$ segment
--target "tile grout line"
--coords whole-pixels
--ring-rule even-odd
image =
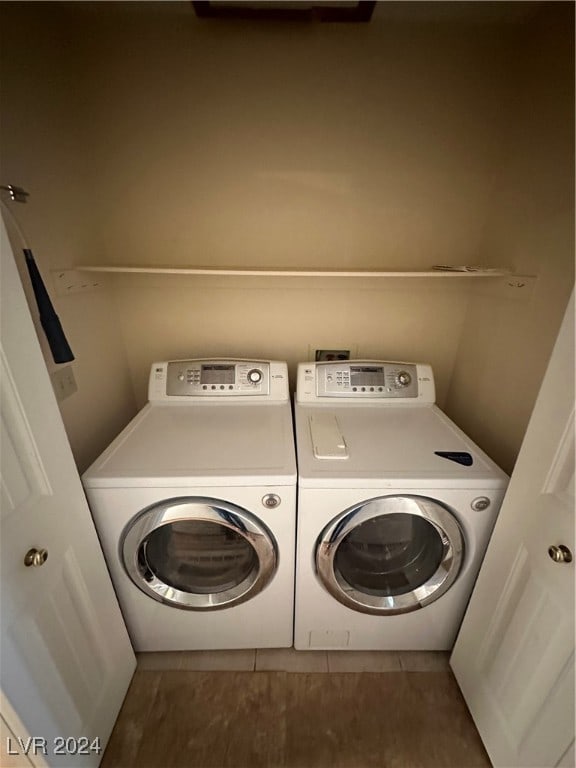
[[[382,666],[379,659],[377,664],[372,658],[359,658],[366,656],[373,656],[373,652],[359,653],[356,663],[341,665],[338,651],[323,650],[312,653],[316,659],[315,664],[309,664],[308,654],[290,649],[276,649],[292,655],[287,658],[277,659],[273,668],[269,668],[270,660],[267,653],[268,649],[246,649],[250,655],[245,657],[243,663],[239,666],[233,665],[235,669],[254,672],[259,671],[270,671],[275,668],[279,671],[336,673],[344,671],[352,672],[357,671],[385,672],[398,671],[404,672],[417,671],[438,671],[450,666],[441,659],[412,659],[411,655],[400,652],[388,653],[395,658],[388,660],[388,665]],[[212,660],[213,666],[206,667],[205,662],[201,665],[187,664],[187,651],[169,652],[172,662],[169,666],[165,662],[149,665],[140,663],[137,668],[141,671],[174,671],[197,670],[228,671],[232,668],[227,664],[220,665],[217,658],[219,652],[200,652],[204,655],[215,656]],[[355,652],[351,652],[347,661],[352,662]]]

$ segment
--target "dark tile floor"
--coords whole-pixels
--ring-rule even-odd
[[[391,671],[297,672],[275,671],[208,671],[188,668],[195,657],[200,665],[216,666],[213,654],[186,654],[158,659],[158,653],[139,657],[139,665],[102,762],[101,768],[487,768],[491,765],[444,655],[430,655],[426,663],[428,671],[405,671],[400,664]],[[283,662],[275,666],[297,666],[307,654],[279,652]],[[360,654],[348,655],[347,667],[367,663]],[[372,664],[390,664],[391,656],[368,655]],[[223,652],[221,665],[230,667],[230,657],[251,652]],[[424,656],[411,657],[422,667]]]

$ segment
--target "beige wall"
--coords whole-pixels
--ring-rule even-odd
[[[174,14],[148,3],[151,11],[92,18],[90,97],[86,106],[98,161],[95,168],[102,228],[102,261],[113,263],[283,266],[425,268],[444,260],[468,263],[477,259],[496,162],[501,156],[503,129],[510,118],[515,45],[513,31],[478,24],[440,25],[390,21],[377,15],[369,25],[239,24],[196,20],[191,10]]]
[[[431,361],[436,372],[439,402],[444,402],[468,298],[462,289],[417,281],[392,280],[384,284],[364,280],[256,278],[193,278],[148,276],[139,278],[123,278],[118,281],[118,294],[122,312],[123,330],[138,403],[145,403],[148,374],[152,360],[201,356],[247,356],[288,360],[293,385],[296,363],[309,358],[310,348],[346,348],[356,355],[374,358]]]
[[[67,108],[32,98],[47,91],[44,70],[31,70],[30,96],[21,97],[22,73],[9,68],[15,112],[8,135],[12,182],[39,188],[30,222],[51,264],[61,267],[64,256],[72,263],[344,268],[425,269],[436,263],[500,263],[540,269],[538,258],[526,265],[509,246],[508,221],[493,200],[511,146],[517,154],[516,167],[528,173],[541,147],[517,146],[509,127],[519,124],[527,108],[517,95],[532,87],[530,40],[524,28],[537,3],[379,3],[370,25],[237,24],[196,20],[188,3],[59,3],[57,25],[62,38],[81,41],[76,67],[67,71]],[[447,405],[486,447],[494,448],[500,422],[483,429],[475,415],[478,398],[491,399],[491,384],[482,377],[470,384],[476,350],[484,356],[492,333],[477,320],[489,304],[469,295],[469,283],[434,280],[355,280],[149,277],[111,278],[116,308],[95,307],[91,321],[79,311],[88,301],[103,302],[107,294],[87,294],[68,309],[86,367],[94,346],[121,383],[97,375],[98,388],[88,380],[63,409],[77,456],[105,437],[96,422],[129,410],[96,393],[118,385],[118,399],[126,402],[123,355],[138,406],[145,402],[148,368],[154,359],[208,355],[243,355],[288,359],[292,369],[316,347],[344,347],[361,356],[426,361],[435,366],[440,406]],[[61,146],[57,130],[19,129],[27,109],[41,125],[44,111],[57,114],[66,126],[71,115],[78,130],[70,155],[70,177],[76,179],[75,195],[46,197],[61,165],[47,150]],[[522,337],[526,339],[539,378],[551,344],[551,333],[519,322],[511,336],[510,371]],[[525,423],[514,402],[502,403],[512,425],[501,460],[509,463],[518,447]],[[68,210],[61,201],[82,209],[80,245],[68,247]],[[548,330],[557,326],[551,292],[537,305]],[[24,27],[36,13],[21,5],[18,14]],[[566,257],[559,255],[558,274],[567,275]],[[51,233],[48,224],[55,217],[60,223]],[[501,310],[515,316],[511,303]],[[497,340],[489,355],[499,355]],[[540,158],[547,165],[549,148]]]
[[[479,292],[468,308],[446,406],[447,412],[466,430],[508,471],[512,469],[574,282],[574,54],[572,8],[553,3],[529,31],[524,66],[526,77],[517,95],[518,106],[514,122],[510,124],[507,148],[495,180],[493,202],[488,214],[482,249],[492,263],[508,263],[519,273],[539,275],[532,300],[527,303],[505,300]]]
[[[438,262],[477,263],[495,165],[500,155],[516,76],[514,27],[464,21],[435,24],[426,18],[389,18],[389,6],[379,5],[370,25],[241,24],[200,22],[187,9],[175,14],[151,5],[148,13],[95,17],[90,55],[91,96],[88,108],[98,160],[95,175],[102,226],[102,263],[229,265],[284,267],[425,269]],[[145,278],[117,280],[118,306],[138,403],[144,402],[149,364],[156,358],[218,354],[285,358],[294,366],[317,347],[350,348],[356,355],[430,361],[436,371],[440,405],[445,401],[468,299],[467,286],[435,282],[173,278]]]
[[[78,118],[78,56],[50,4],[31,4],[29,9],[0,4],[0,25],[2,29],[1,99],[2,119],[0,184],[19,184],[31,194],[26,205],[11,202],[4,192],[2,198],[16,219],[33,252],[76,359],[72,364],[79,391],[59,405],[79,470],[83,470],[135,412],[135,402],[130,382],[124,345],[119,337],[115,301],[110,289],[61,297],[53,290],[50,269],[69,268],[83,260],[98,257],[97,231],[94,225],[85,143]],[[56,369],[37,317],[37,312],[23,263],[22,243],[8,215],[3,212],[49,370]]]

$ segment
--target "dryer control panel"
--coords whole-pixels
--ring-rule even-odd
[[[431,367],[427,364],[387,361],[351,360],[347,361],[308,363],[299,363],[296,398],[298,402],[325,401],[330,398],[339,398],[356,402],[381,400],[412,403],[419,402],[434,403],[435,399],[434,381]]]
[[[240,359],[191,359],[153,363],[149,381],[149,400],[153,401],[188,400],[192,398],[234,398],[235,400],[256,397],[272,400],[288,400],[288,385],[287,366],[284,362]]]

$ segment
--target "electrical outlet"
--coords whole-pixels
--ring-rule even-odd
[[[340,349],[335,345],[329,343],[333,339],[327,339],[327,343],[322,346],[309,344],[307,350],[307,356],[302,358],[304,360],[313,361],[326,360],[330,359],[335,361],[349,359],[359,359],[359,345],[356,343],[348,343],[346,349]],[[345,355],[345,357],[338,357],[338,355]],[[336,355],[335,358],[331,356]]]
[[[315,352],[315,361],[333,361],[350,360],[350,350],[333,350],[317,349]]]
[[[68,365],[54,371],[51,375],[52,384],[58,401],[61,401],[69,397],[77,391],[77,385],[72,366]]]
[[[79,270],[52,270],[53,281],[56,291],[59,295],[65,295],[94,290],[102,286],[102,279],[94,276],[90,273]]]

